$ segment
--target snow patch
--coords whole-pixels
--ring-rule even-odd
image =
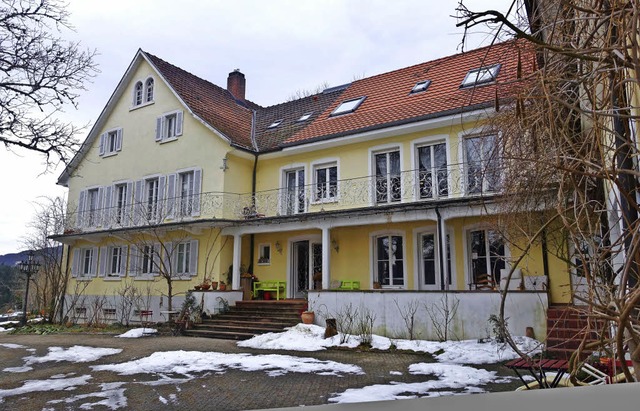
[[[79,377],[58,379],[60,378],[54,378],[43,380],[28,380],[24,381],[22,386],[12,389],[0,389],[0,403],[3,403],[5,397],[20,395],[35,392],[70,390],[74,390],[79,386],[87,384],[92,377],[89,375],[84,375]]]
[[[113,355],[122,352],[122,349],[117,348],[106,348],[83,346],[79,346],[75,345],[66,349],[61,347],[49,347],[49,353],[43,357],[29,356],[23,358],[25,361],[25,366],[29,366],[33,364],[55,361],[55,362],[66,361],[77,363],[95,361],[104,356]]]
[[[140,338],[146,336],[152,335],[153,334],[157,334],[157,329],[147,328],[136,328],[128,331],[122,334],[115,336],[117,338]]]

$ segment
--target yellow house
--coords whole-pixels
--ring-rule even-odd
[[[570,302],[568,265],[539,245],[528,251],[517,267],[511,265],[522,255],[517,244],[506,242],[492,224],[500,210],[501,161],[494,131],[484,126],[499,101],[508,101],[518,83],[519,72],[534,70],[532,52],[525,43],[514,41],[443,58],[326,89],[321,93],[266,108],[245,99],[246,77],[237,70],[230,73],[225,90],[140,49],[75,158],[59,178],[59,183],[69,188],[68,224],[60,240],[67,245],[67,261],[72,274],[66,298],[69,316],[81,320],[103,315],[116,320],[144,314],[161,321],[164,312],[173,310],[187,292],[207,279],[231,285],[223,297],[231,302],[242,299],[241,274],[246,270],[262,281],[279,281],[285,298],[307,298],[316,311],[334,315],[348,304],[365,308],[374,314],[376,331],[392,335],[402,334],[402,306],[418,306],[423,320],[450,296],[459,313],[452,322],[457,338],[485,337],[489,315],[497,313],[506,274],[514,269],[507,305],[510,328],[520,335],[531,326],[539,337],[546,333],[545,310],[549,302]],[[433,336],[433,325],[425,321],[421,329],[424,337]],[[134,304],[122,301],[128,291],[136,295]],[[215,294],[200,293],[203,300]]]

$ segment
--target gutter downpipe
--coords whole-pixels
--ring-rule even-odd
[[[252,120],[251,139],[255,149],[254,158],[253,170],[252,175],[252,194],[251,201],[252,209],[255,209],[256,179],[257,174],[258,152],[258,148],[257,143],[255,140],[255,132],[256,110],[253,110],[252,115]],[[250,236],[250,259],[248,267],[248,272],[253,275],[253,266],[255,246],[255,234],[251,233]]]
[[[446,250],[445,250],[442,232],[442,217],[438,207],[435,207],[435,211],[437,216],[437,229],[438,233],[437,237],[438,241],[438,249],[440,250],[439,263],[439,267],[441,284],[440,285],[441,291],[445,291],[445,289],[448,289],[448,282],[444,281],[446,277],[444,271],[444,258],[446,258]]]

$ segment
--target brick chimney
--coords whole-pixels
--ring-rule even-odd
[[[227,90],[233,95],[236,100],[245,101],[245,90],[246,82],[245,77],[243,73],[241,73],[239,69],[235,69],[233,72],[229,73],[227,81]]]

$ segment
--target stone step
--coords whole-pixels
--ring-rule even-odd
[[[255,336],[255,334],[248,332],[222,331],[217,331],[203,330],[195,328],[194,329],[186,330],[184,331],[184,335],[197,337],[214,338],[218,339],[239,340],[244,340],[249,339]]]
[[[257,325],[262,325],[277,326],[282,328],[291,326],[296,324],[300,322],[300,318],[292,319],[275,319],[263,318],[259,319],[253,318],[242,318],[238,319],[220,318],[212,318],[214,319],[203,320],[201,324],[204,326],[209,325],[215,326],[222,325],[242,325],[246,326]]]

